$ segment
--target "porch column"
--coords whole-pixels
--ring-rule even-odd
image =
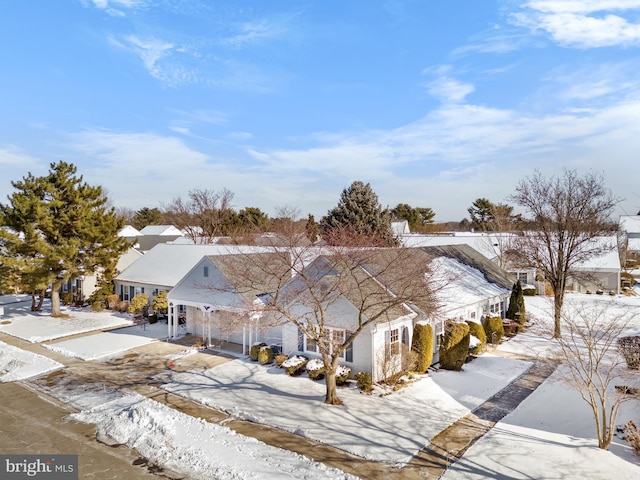
[[[168,338],[173,338],[172,333],[173,312],[173,304],[169,302],[168,312],[167,327],[168,331],[167,329]]]

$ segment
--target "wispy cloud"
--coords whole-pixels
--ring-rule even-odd
[[[552,40],[563,46],[581,48],[591,48],[617,46],[635,46],[640,44],[640,23],[634,22],[637,17],[637,11],[640,7],[640,1],[636,0],[531,0],[523,5],[523,10],[513,13],[510,18],[513,24],[526,27],[537,32],[546,32]],[[630,12],[634,12],[633,16],[624,17]]]
[[[448,65],[426,68],[422,73],[424,75],[435,77],[433,80],[429,81],[424,85],[428,93],[438,98],[445,103],[457,103],[461,102],[471,93],[476,90],[473,85],[459,81],[451,76],[452,67]]]
[[[125,9],[129,9],[141,8],[147,6],[147,1],[143,0],[92,0],[92,4],[97,8],[104,11],[108,14],[115,17],[121,17],[126,15]]]
[[[545,81],[552,85],[555,98],[566,101],[576,100],[587,101],[610,97],[623,98],[636,88],[635,73],[638,69],[637,62],[608,62],[595,65],[591,65],[572,70],[562,67],[550,72]]]
[[[243,23],[236,28],[236,32],[232,35],[222,39],[220,43],[223,45],[238,48],[256,44],[262,41],[281,37],[287,30],[287,21],[283,21],[279,19],[267,18],[257,20]]]

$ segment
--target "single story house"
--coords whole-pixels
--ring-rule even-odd
[[[481,321],[486,314],[504,316],[515,279],[466,244],[412,249],[417,262],[430,263],[436,287],[438,309],[434,312],[416,305],[393,304],[393,293],[384,282],[384,276],[379,276],[374,265],[359,265],[350,270],[358,286],[335,280],[339,275],[337,263],[333,263],[327,250],[318,256],[311,255],[303,273],[292,278],[283,286],[270,285],[267,279],[257,284],[244,287],[237,273],[247,264],[246,256],[205,256],[169,291],[170,312],[168,326],[169,337],[176,337],[188,332],[202,336],[209,344],[213,338],[243,345],[245,354],[255,342],[278,345],[284,353],[319,357],[318,339],[308,335],[308,327],[301,329],[290,319],[313,326],[319,311],[323,313],[322,324],[332,342],[344,343],[359,326],[359,317],[365,321],[372,319],[343,352],[341,362],[353,370],[370,372],[375,382],[400,369],[405,351],[410,348],[414,325],[419,321],[431,323],[434,330],[435,363],[437,359],[437,347],[447,319]],[[362,289],[376,297],[376,302],[363,305]],[[278,288],[278,307],[273,309],[273,294]],[[384,308],[384,297],[390,298],[390,308]]]

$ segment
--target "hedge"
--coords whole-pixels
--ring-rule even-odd
[[[484,351],[486,347],[487,339],[485,331],[482,325],[476,322],[472,321],[467,321],[470,330],[470,334],[477,338],[479,342],[476,346],[471,348],[470,353],[473,355],[479,355]]]
[[[469,353],[470,333],[469,325],[462,323],[449,322],[446,326],[440,348],[440,366],[445,369],[458,371],[462,369]]]
[[[487,317],[484,319],[483,326],[485,331],[487,342],[493,344],[499,344],[504,336],[504,328],[502,318],[498,316],[499,317]]]
[[[415,371],[422,374],[426,372],[431,365],[433,360],[434,347],[433,336],[433,328],[428,324],[419,324],[419,323],[414,326],[411,350],[416,353],[417,357]]]

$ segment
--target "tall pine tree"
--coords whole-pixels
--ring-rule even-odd
[[[391,230],[391,215],[387,208],[383,210],[375,193],[369,183],[365,184],[360,181],[354,181],[351,186],[343,190],[338,205],[330,211],[320,222],[323,237],[330,243],[336,244],[345,238],[356,236],[360,243],[366,238],[371,245],[394,245],[396,241]]]
[[[9,205],[0,204],[0,223],[9,229],[0,229],[4,247],[0,252],[0,261],[15,265],[28,262],[29,268],[22,273],[30,277],[21,283],[33,285],[52,284],[52,317],[61,315],[59,290],[63,283],[78,276],[93,273],[100,269],[110,270],[128,247],[127,240],[116,235],[123,225],[113,209],[107,206],[108,201],[100,186],[91,186],[84,182],[82,176],[76,176],[76,167],[72,164],[61,161],[57,164],[51,163],[48,176],[36,177],[30,173],[20,181],[11,182],[16,191],[9,198]]]

